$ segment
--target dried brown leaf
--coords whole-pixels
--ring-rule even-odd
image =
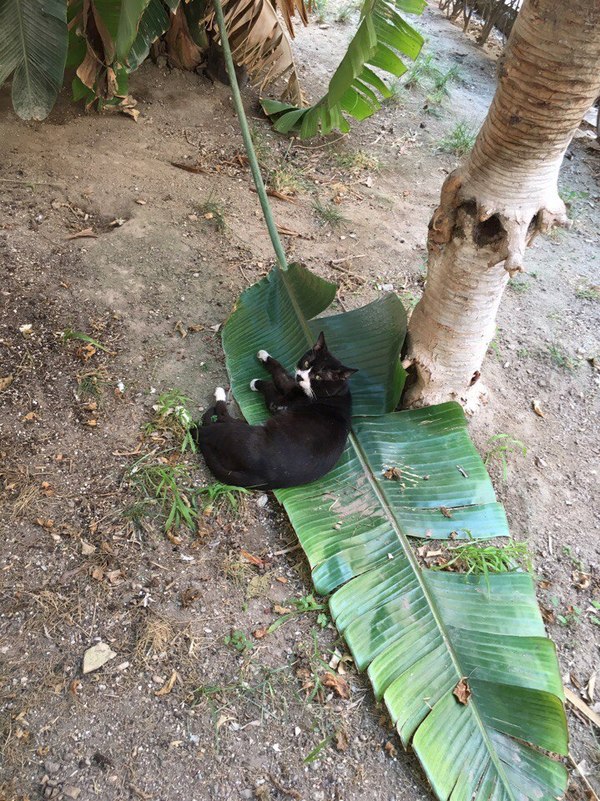
[[[178,677],[177,671],[173,670],[171,676],[161,688],[155,692],[155,696],[160,697],[164,696],[170,693],[172,690]]]
[[[329,672],[325,672],[320,678],[322,685],[332,690],[339,697],[345,700],[350,699],[350,688],[347,681],[339,675]]]
[[[12,383],[14,379],[13,375],[9,375],[4,377],[0,377],[0,392],[5,391]]]
[[[453,690],[453,694],[455,695],[459,703],[466,705],[468,702],[472,694],[466,677],[462,677]]]
[[[544,413],[540,404],[539,400],[535,399],[532,399],[531,404],[533,410],[536,415],[542,418],[546,417]]]

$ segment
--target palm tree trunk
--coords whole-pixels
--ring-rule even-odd
[[[523,269],[524,250],[536,234],[557,225],[569,226],[565,206],[558,194],[557,180],[564,153],[582,118],[600,92],[600,0],[571,0],[567,4],[549,0],[525,0],[511,33],[492,105],[468,160],[448,177],[442,188],[440,204],[430,221],[428,240],[428,271],[425,291],[410,320],[405,363],[411,365],[413,382],[405,396],[406,405],[419,406],[456,398],[468,407],[481,395],[480,369],[488,346],[494,334],[496,314],[509,276]]]

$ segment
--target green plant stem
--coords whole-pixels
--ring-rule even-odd
[[[254,148],[252,142],[250,131],[244,110],[226,29],[221,1],[213,0],[214,7],[220,34],[228,77],[229,77],[234,105],[239,122],[243,141],[248,157],[251,171],[269,233],[275,252],[278,264],[283,271],[287,270],[287,261],[285,251],[277,230]]]

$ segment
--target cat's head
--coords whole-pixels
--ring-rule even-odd
[[[325,341],[323,332],[321,332],[314,346],[303,354],[297,364],[296,373],[296,381],[303,391],[311,398],[330,397],[338,394],[345,389],[346,383],[356,369],[346,367],[328,351]]]

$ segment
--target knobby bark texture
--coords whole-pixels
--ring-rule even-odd
[[[549,0],[526,0],[515,22],[499,72],[499,83],[490,109],[468,161],[448,176],[442,188],[440,204],[430,221],[428,240],[429,257],[426,287],[409,323],[405,364],[410,365],[412,382],[404,397],[406,406],[428,405],[450,399],[460,400],[466,408],[473,408],[484,391],[479,372],[494,331],[496,315],[508,277],[523,269],[524,252],[536,234],[557,225],[569,226],[565,205],[558,195],[557,178],[566,148],[586,112],[600,92],[600,0],[571,0],[567,4]]]

